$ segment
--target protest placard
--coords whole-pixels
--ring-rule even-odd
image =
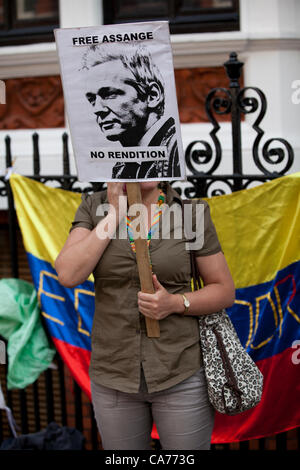
[[[91,27],[56,29],[55,36],[59,58],[66,108],[79,181],[128,181],[135,182],[147,180],[171,181],[185,179],[185,167],[177,103],[172,54],[168,22],[155,22],[109,25]]]

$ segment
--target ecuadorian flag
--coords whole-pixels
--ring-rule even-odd
[[[226,416],[217,413],[212,442],[221,443],[260,438],[290,429],[300,425],[300,226],[300,173],[282,177],[253,188],[222,196],[216,196],[208,200],[215,225],[236,286],[236,301],[228,311],[241,341],[264,375],[264,389],[261,403],[253,409],[236,416]],[[88,374],[91,346],[91,331],[94,309],[94,293],[92,277],[82,284],[72,289],[61,287],[54,266],[54,262],[67,237],[76,210],[80,202],[79,194],[49,187],[19,175],[12,175],[10,179],[15,201],[17,214],[34,283],[37,291],[42,313],[56,348],[69,368],[74,378],[90,398],[90,386]]]

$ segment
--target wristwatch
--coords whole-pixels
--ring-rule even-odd
[[[180,294],[182,295],[185,309],[183,313],[183,314],[187,313],[188,310],[190,306],[190,302],[186,297],[184,294]]]

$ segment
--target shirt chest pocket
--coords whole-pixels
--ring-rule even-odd
[[[186,245],[185,240],[181,239],[167,239],[165,240],[153,240],[150,245],[151,247],[150,253],[152,264],[152,269],[160,281],[170,285],[186,286],[190,281],[190,256],[189,251],[186,250]]]
[[[109,278],[120,277],[129,279],[128,278],[133,270],[137,269],[136,264],[136,259],[134,253],[131,252],[131,248],[128,240],[112,239],[102,255],[101,259],[97,264],[94,270],[94,277]]]

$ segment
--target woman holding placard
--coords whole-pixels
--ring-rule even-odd
[[[199,341],[198,316],[210,314],[233,304],[235,291],[233,281],[211,219],[208,204],[203,201],[195,201],[188,205],[195,207],[191,219],[184,217],[196,235],[195,249],[197,262],[203,283],[203,289],[192,292],[190,281],[190,257],[181,221],[183,204],[178,194],[168,183],[140,182],[143,208],[139,208],[146,226],[150,260],[153,273],[154,293],[150,294],[141,292],[135,253],[135,239],[139,224],[127,212],[127,200],[123,183],[108,183],[108,190],[84,196],[78,209],[67,241],[56,261],[55,265],[61,284],[68,287],[73,287],[84,282],[92,272],[95,280],[95,310],[92,333],[92,350],[90,372],[92,396],[95,414],[104,449],[129,450],[151,449],[151,429],[155,421],[163,449],[209,449],[214,421],[214,410],[209,403]],[[159,321],[160,338],[147,337],[145,317]]]

